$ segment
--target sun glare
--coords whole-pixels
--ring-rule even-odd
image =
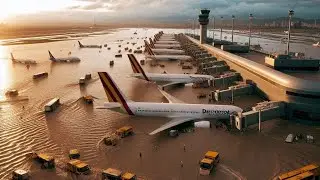
[[[48,0],[0,0],[0,20],[4,20],[5,19],[16,15],[31,14],[40,12],[53,11],[59,11],[71,6],[80,5],[84,3],[76,0],[54,0],[56,1]]]

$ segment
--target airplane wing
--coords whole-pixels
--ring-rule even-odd
[[[193,117],[189,118],[191,117],[188,118],[184,117],[177,117],[179,118],[174,118],[170,121],[166,123],[159,128],[155,130],[150,133],[149,134],[149,135],[153,135],[165,130],[175,126],[189,121],[195,120],[197,119]]]
[[[186,103],[178,99],[164,91],[158,86],[158,89],[162,94],[169,102],[170,103]]]
[[[102,106],[97,106],[94,108],[99,109],[110,109],[121,108],[121,104],[117,102],[107,102]]]
[[[208,80],[208,79],[200,77],[196,77],[191,75],[189,77],[192,79],[194,79],[194,82],[202,82]]]

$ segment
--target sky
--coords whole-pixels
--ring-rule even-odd
[[[197,17],[201,8],[206,8],[211,10],[210,15],[219,16],[224,16],[226,19],[233,14],[238,18],[246,19],[251,12],[257,18],[267,18],[286,17],[289,9],[294,9],[296,17],[314,19],[314,18],[320,19],[320,0],[0,0],[0,22],[17,24],[22,23],[28,24],[39,23],[68,23],[72,22],[79,23],[86,23],[93,22],[93,18],[96,23],[102,22],[126,20],[130,21],[143,19],[156,20],[188,19]]]

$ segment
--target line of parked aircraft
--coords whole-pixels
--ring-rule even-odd
[[[241,108],[231,105],[194,104],[188,104],[172,96],[164,91],[159,86],[159,90],[168,101],[169,103],[138,102],[134,102],[127,99],[113,80],[111,76],[106,72],[98,72],[99,76],[109,102],[104,103],[104,106],[96,108],[103,109],[108,109],[130,115],[141,116],[153,116],[166,117],[171,120],[149,134],[152,135],[171,128],[180,124],[191,121],[200,121],[204,119],[228,119],[231,114],[241,112]],[[145,52],[147,52],[146,58],[154,60],[161,60],[165,61],[170,60],[189,60],[193,58],[184,54],[186,53],[181,48],[180,44],[175,40],[173,35],[163,35],[162,31],[154,36],[154,42],[150,37],[150,45],[145,39]],[[213,77],[209,75],[193,74],[172,74],[150,73],[145,72],[133,54],[128,54],[128,58],[130,62],[133,72],[132,77],[158,83],[159,82],[164,82],[172,84],[181,84],[201,82],[213,79]],[[76,57],[54,57],[52,53],[48,50],[49,58],[52,62],[80,62],[80,58]],[[18,62],[28,64],[35,64],[35,60],[23,59],[18,59],[14,58],[11,52],[11,57],[13,62]],[[103,48],[99,45],[83,45],[79,40],[78,42],[80,48]]]
[[[204,119],[228,119],[231,115],[242,111],[242,109],[236,106],[230,105],[197,104],[188,104],[172,96],[164,91],[159,86],[159,90],[168,101],[170,103],[140,102],[135,102],[127,99],[110,75],[106,72],[98,72],[102,84],[109,101],[104,103],[104,106],[97,108],[102,109],[106,109],[135,116],[150,116],[165,117],[171,120],[149,134],[152,135],[171,128],[180,124],[192,121],[200,121]],[[147,73],[145,72],[133,54],[128,54],[128,58],[130,62],[133,72],[133,77],[146,80],[146,81],[180,83],[192,83],[212,79],[213,77],[209,75],[187,74],[169,74]],[[163,55],[155,55],[153,51],[158,48],[155,43],[155,49],[151,49],[145,40],[145,46],[146,50],[150,55],[145,57],[154,56],[150,59],[163,60],[184,59],[186,55],[175,55],[171,49],[161,49],[161,51],[155,52]],[[169,48],[173,46],[181,46],[177,43],[173,43],[169,44],[163,43],[159,43]],[[173,40],[173,36],[166,35],[165,42]],[[155,36],[158,42],[162,42],[159,36],[164,33],[161,32]],[[181,51],[177,51],[177,53],[182,53]],[[163,56],[160,59],[159,56]]]
[[[66,57],[54,57],[50,51],[48,51],[49,55],[49,60],[51,60],[53,62],[61,62],[70,63],[79,62],[81,61],[79,57],[70,56]],[[31,65],[36,64],[38,63],[34,60],[28,59],[20,59],[14,58],[13,53],[10,53],[12,62],[17,63],[27,64]],[[79,48],[102,48],[102,46],[100,45],[84,45],[79,41],[78,40]]]

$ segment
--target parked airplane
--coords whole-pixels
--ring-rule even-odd
[[[173,49],[181,49],[181,48],[180,44],[155,44],[153,40],[150,38],[149,39],[151,44],[154,44],[154,48],[158,48],[156,49],[160,48]]]
[[[162,34],[162,36],[158,34],[154,35],[154,40],[157,41],[169,41],[169,43],[172,42],[177,42],[174,37],[175,36],[163,36]]]
[[[109,102],[106,102],[103,107],[99,107],[99,109],[109,109],[118,112],[136,116],[145,116],[166,117],[172,119],[163,125],[159,128],[151,132],[150,135],[152,135],[186,122],[203,120],[204,119],[229,119],[230,115],[235,113],[242,112],[241,108],[231,105],[223,105],[201,104],[189,104],[185,103],[178,99],[163,91],[159,87],[159,90],[169,102],[169,103],[138,102],[129,101],[123,94],[110,76],[107,72],[98,72],[101,81],[108,98]]]
[[[50,57],[49,59],[53,62],[80,62],[80,59],[77,57],[71,57],[59,58],[55,58],[49,50],[48,52]]]
[[[147,46],[156,54],[171,54],[182,55],[186,53],[182,50],[174,49],[160,48],[162,49],[158,48],[159,49],[154,48],[154,44],[152,42],[151,46],[146,40],[144,40],[145,44],[145,48]]]
[[[168,54],[166,55],[155,55],[152,50],[148,45],[147,47],[146,45],[145,50],[149,55],[146,55],[146,58],[149,58],[155,60],[168,60],[172,61],[177,60],[189,60],[193,58],[191,56],[183,55],[171,55],[173,54],[169,55]]]
[[[102,45],[84,45],[79,41],[78,41],[80,49],[81,48],[102,48]]]
[[[11,53],[11,58],[12,62],[16,63],[29,64],[29,65],[32,64],[36,64],[38,63],[34,60],[28,59],[18,59],[14,58],[13,54],[11,52],[10,55]]]
[[[184,84],[198,82],[202,82],[204,81],[213,79],[213,76],[208,75],[196,74],[172,74],[152,73],[145,73],[143,69],[133,54],[128,54],[128,57],[131,64],[132,69],[134,73],[132,76],[139,79],[143,79],[147,81],[162,82],[167,82],[171,83]]]
[[[179,42],[174,39],[162,38],[161,39],[156,37],[155,35],[154,42],[157,44],[172,44],[176,45],[177,44],[181,44]]]

